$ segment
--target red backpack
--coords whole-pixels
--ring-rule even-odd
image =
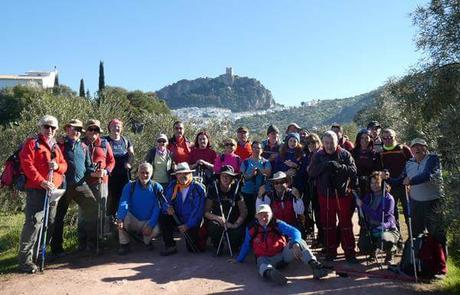
[[[19,153],[21,149],[21,147],[15,151],[12,155],[8,157],[4,164],[2,173],[0,179],[0,187],[7,187],[11,189],[14,189],[16,184],[22,173],[21,170],[20,166]]]

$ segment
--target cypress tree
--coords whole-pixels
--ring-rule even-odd
[[[99,70],[99,92],[103,92],[102,91],[105,87],[105,81],[104,70],[104,66],[102,61],[100,61]]]
[[[57,73],[55,76],[54,83],[54,87],[58,87],[59,85],[59,81]]]
[[[85,90],[84,83],[84,79],[81,79],[80,82],[79,96],[84,98],[85,96]]]

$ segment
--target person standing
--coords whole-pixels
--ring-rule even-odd
[[[90,156],[94,172],[90,173],[89,177],[87,178],[87,182],[100,206],[100,212],[97,213],[104,217],[107,215],[108,178],[108,177],[115,167],[115,159],[110,145],[107,141],[99,135],[102,131],[100,121],[95,119],[91,119],[86,122],[85,127],[86,130],[84,143],[88,146]],[[103,223],[103,230],[98,234],[103,235],[109,232],[109,218],[102,218],[98,221]],[[91,247],[90,250],[94,250]]]
[[[377,121],[372,121],[368,123],[367,128],[369,131],[374,144],[373,148],[376,153],[382,153],[383,151],[383,141],[381,137],[380,138],[381,127],[380,123]]]
[[[185,137],[185,133],[184,124],[180,121],[176,121],[173,125],[174,131],[174,135],[170,138],[169,142],[168,147],[172,154],[173,161],[175,164],[185,162],[189,163],[189,157],[191,152],[192,146],[189,140]]]
[[[255,204],[257,195],[260,187],[264,185],[267,179],[271,174],[271,166],[270,162],[261,156],[262,150],[260,142],[254,141],[251,146],[252,146],[252,152],[251,156],[242,162],[240,169],[244,180],[244,184],[241,191],[248,211],[248,217],[246,221],[246,225],[250,221],[251,221],[254,216],[255,212]]]
[[[403,171],[407,161],[412,158],[412,153],[409,147],[403,144],[399,144],[396,139],[396,132],[392,129],[383,129],[382,136],[383,144],[382,161],[383,169],[388,170],[391,178],[398,178]],[[392,183],[392,194],[395,200],[395,216],[398,230],[401,232],[399,217],[398,203],[402,204],[406,224],[408,227],[407,203],[405,195],[405,186],[401,183]],[[397,246],[402,247],[402,240],[401,238]]]
[[[274,167],[275,161],[279,153],[279,151],[281,147],[281,143],[279,134],[280,132],[278,128],[274,125],[270,125],[267,130],[267,139],[263,140],[261,144],[263,149],[262,157],[270,161],[270,162],[273,168]]]
[[[357,171],[359,190],[360,196],[362,197],[368,193],[369,183],[369,178],[370,174],[374,171],[382,171],[382,165],[381,154],[377,153],[374,148],[373,140],[370,133],[367,129],[363,129],[356,135],[355,148],[351,152],[354,159],[357,167]]]
[[[43,224],[44,220],[44,202],[47,193],[61,186],[64,179],[64,174],[67,169],[67,164],[61,151],[56,142],[55,137],[58,126],[58,121],[55,117],[48,115],[44,115],[38,123],[39,132],[35,137],[27,139],[21,150],[19,155],[21,168],[27,178],[25,186],[26,188],[25,221],[21,233],[19,251],[18,257],[19,261],[19,268],[22,272],[31,273],[35,273],[38,268],[33,262],[34,246],[39,243],[38,238],[40,228]],[[49,211],[49,222],[51,230],[56,212],[56,204],[50,204]]]
[[[115,160],[115,166],[109,176],[108,185],[108,215],[115,217],[118,207],[123,187],[131,178],[131,170],[134,159],[134,149],[132,143],[127,138],[122,135],[123,127],[123,122],[118,119],[113,119],[108,123],[109,135],[103,138],[110,144]]]
[[[250,157],[252,151],[251,144],[249,140],[249,132],[248,128],[244,127],[239,127],[237,130],[237,143],[235,153],[237,155],[241,158],[242,161]]]
[[[78,238],[78,249],[84,250],[88,244],[92,245],[96,245],[96,227],[97,205],[96,200],[91,190],[85,180],[94,170],[91,161],[88,146],[79,139],[84,131],[83,124],[79,119],[71,119],[65,126],[66,135],[63,143],[60,147],[68,166],[66,174],[66,191],[58,203],[53,236],[51,240],[51,247],[52,253],[56,256],[60,256],[64,255],[63,242],[64,219],[71,201],[75,201],[79,207],[78,230],[77,228]],[[89,247],[94,249],[94,246]]]
[[[444,257],[447,257],[446,244],[447,240],[446,237],[445,224],[443,224],[442,197],[443,193],[442,188],[443,183],[441,166],[439,157],[435,154],[429,152],[427,143],[424,139],[416,138],[411,143],[411,147],[414,157],[407,161],[401,175],[397,178],[389,178],[390,184],[401,184],[407,186],[411,204],[412,229],[414,237],[426,231],[434,237],[443,247]],[[444,260],[440,274],[445,274],[447,270]]]
[[[161,184],[164,190],[166,188],[170,180],[172,171],[174,170],[174,164],[171,151],[167,149],[168,141],[168,137],[164,134],[160,134],[157,138],[155,147],[149,150],[145,158],[145,161],[151,164],[153,168],[153,173],[152,180],[153,180]]]
[[[212,147],[210,141],[209,134],[205,131],[200,131],[195,138],[195,143],[190,155],[190,169],[197,169],[197,176],[202,178],[203,182],[206,186],[212,182],[213,176],[214,163],[216,159],[217,154]]]
[[[334,133],[335,132],[338,138],[338,142],[339,146],[345,149],[350,152],[351,152],[354,147],[352,142],[348,140],[347,136],[345,135],[342,127],[340,124],[334,123],[333,125],[332,123],[331,129]]]
[[[338,145],[338,139],[336,133],[332,131],[326,131],[323,136],[323,149],[319,151],[314,155],[308,170],[309,177],[316,179],[319,195],[321,219],[321,224],[323,225],[325,237],[325,244],[327,252],[326,260],[332,261],[336,258],[338,245],[336,227],[338,215],[338,224],[340,232],[341,244],[344,251],[347,263],[358,263],[355,252],[355,244],[353,232],[352,215],[352,210],[353,198],[351,192],[351,183],[356,177],[357,169],[354,161],[350,153]]]

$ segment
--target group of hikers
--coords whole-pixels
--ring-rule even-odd
[[[174,237],[176,231],[183,237],[188,251],[195,253],[206,251],[209,241],[219,256],[225,249],[233,258],[232,262],[243,262],[250,251],[255,254],[259,275],[283,286],[288,280],[276,267],[296,259],[308,265],[316,279],[326,276],[330,270],[317,260],[310,248],[323,248],[324,262],[337,260],[337,248],[341,245],[347,263],[357,264],[352,217],[357,208],[361,228],[358,244],[359,251],[375,260],[384,253],[385,264],[393,264],[394,253],[403,246],[398,208],[401,202],[406,223],[414,236],[428,231],[441,245],[446,256],[446,232],[436,221],[441,211],[442,181],[440,161],[437,155],[429,152],[427,142],[420,138],[413,139],[408,147],[398,142],[395,130],[382,128],[377,121],[370,122],[366,128],[359,131],[353,144],[345,135],[340,124],[334,124],[321,137],[291,122],[283,135],[275,125],[268,126],[266,140],[250,142],[248,129],[242,126],[236,130],[236,139],[224,138],[222,154],[216,152],[206,131],[198,132],[193,143],[184,136],[184,123],[174,122],[172,138],[159,133],[155,144],[138,167],[135,180],[130,181],[135,149],[130,140],[123,136],[123,122],[115,118],[107,124],[108,136],[101,136],[103,130],[99,120],[92,119],[85,122],[74,119],[65,124],[65,138],[57,137],[58,119],[47,114],[38,122],[39,132],[35,137],[27,139],[19,154],[21,168],[26,178],[26,192],[25,221],[20,240],[19,261],[22,272],[33,273],[38,270],[36,257],[42,257],[48,241],[54,256],[64,256],[63,239],[64,218],[72,200],[78,204],[78,251],[102,251],[104,239],[113,231],[118,238],[120,256],[129,253],[134,239],[153,250],[152,241],[161,235],[165,246],[160,255],[173,255],[178,251]],[[48,200],[59,189],[66,189],[62,197]],[[45,247],[39,248],[40,239],[44,239]],[[307,245],[306,238],[313,237],[311,245]],[[438,274],[445,274],[447,270],[443,267]]]

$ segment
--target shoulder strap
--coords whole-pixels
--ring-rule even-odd
[[[137,180],[133,180],[135,181],[130,181],[130,191],[129,200],[131,200],[135,190],[135,185],[136,187]]]

